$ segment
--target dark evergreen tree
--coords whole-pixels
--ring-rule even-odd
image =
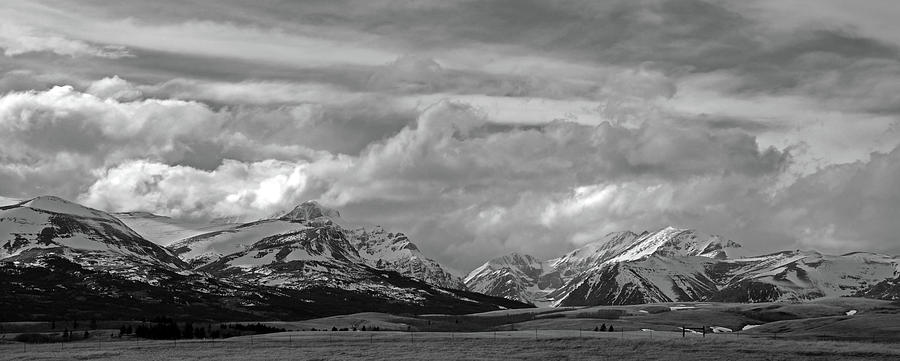
[[[607,331],[607,326],[605,324],[605,323],[601,325],[600,330],[601,331]]]
[[[190,339],[194,338],[194,328],[192,323],[187,321],[184,325],[183,330],[181,337],[182,338],[186,339]]]
[[[594,331],[597,332],[599,331],[599,328],[596,326],[595,325]]]
[[[612,325],[610,325],[608,329],[608,332],[614,332],[614,329]]]

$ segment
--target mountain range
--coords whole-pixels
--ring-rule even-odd
[[[165,247],[149,241],[114,215],[54,197],[39,197],[0,207],[0,286],[7,291],[0,296],[0,320],[69,317],[126,318],[181,315],[187,317],[243,319],[295,319],[367,311],[402,313],[469,313],[530,306],[523,303],[466,291],[461,282],[439,268],[436,262],[426,258],[402,235],[386,234],[381,230],[345,230],[340,224],[340,214],[312,202],[306,202],[280,217],[239,224],[217,225],[215,230],[176,241]],[[125,219],[141,228],[165,223],[170,229],[179,228],[178,222],[159,219],[149,223],[146,219],[160,217],[150,214],[130,213]]]
[[[493,259],[460,278],[426,255],[404,234],[379,227],[354,227],[336,211],[308,201],[282,214],[249,222],[219,220],[207,223],[178,220],[145,212],[107,213],[49,195],[0,205],[0,287],[10,291],[0,294],[0,320],[66,317],[130,318],[163,315],[215,319],[296,319],[366,311],[401,313],[466,313],[536,306],[586,306],[681,301],[717,301],[740,302],[797,301],[826,296],[859,296],[890,299],[900,299],[900,258],[863,252],[832,256],[810,251],[787,251],[752,257],[731,258],[728,253],[741,246],[736,242],[692,230],[669,227],[652,232],[617,232],[548,261],[516,253]]]
[[[701,234],[693,230],[668,227],[654,232],[617,232],[556,258],[545,260],[515,253],[491,260],[471,272],[464,280],[468,288],[477,292],[545,306],[576,306],[691,301],[757,302],[806,300],[820,297],[864,295],[882,298],[896,298],[895,281],[900,273],[900,257],[858,252],[837,256],[825,255],[812,251],[786,251],[751,257],[729,258],[727,250],[741,247],[738,243],[718,236]]]

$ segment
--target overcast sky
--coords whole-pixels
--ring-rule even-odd
[[[142,210],[179,218],[266,217],[310,198],[340,210],[346,219],[406,232],[429,256],[462,273],[493,257],[515,250],[549,258],[619,230],[653,230],[670,225],[719,234],[742,243],[749,253],[808,248],[830,253],[862,250],[900,254],[900,22],[900,8],[895,1],[524,1],[154,1],[27,1],[4,1],[0,13],[0,196],[23,198],[50,193],[108,211]]]

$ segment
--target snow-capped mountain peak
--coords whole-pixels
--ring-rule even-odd
[[[314,201],[307,201],[298,205],[292,210],[278,219],[289,221],[303,223],[320,220],[338,221],[340,218],[340,213],[336,210],[325,207]]]

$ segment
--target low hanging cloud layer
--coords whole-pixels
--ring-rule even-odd
[[[0,196],[19,198],[51,193],[109,211],[142,210],[183,219],[255,219],[272,216],[310,198],[339,209],[352,222],[384,225],[409,234],[429,256],[463,273],[494,256],[515,251],[550,257],[619,230],[650,230],[672,225],[720,234],[743,243],[750,253],[799,248],[833,252],[865,250],[900,254],[896,217],[900,210],[900,139],[896,90],[900,89],[900,38],[860,20],[890,24],[897,7],[885,3],[877,14],[842,11],[840,2],[823,2],[817,14],[784,12],[794,3],[664,0],[608,2],[484,1],[407,2],[403,1],[313,1],[287,5],[222,2],[213,7],[177,2],[161,6],[138,2],[13,2],[0,10]]]

